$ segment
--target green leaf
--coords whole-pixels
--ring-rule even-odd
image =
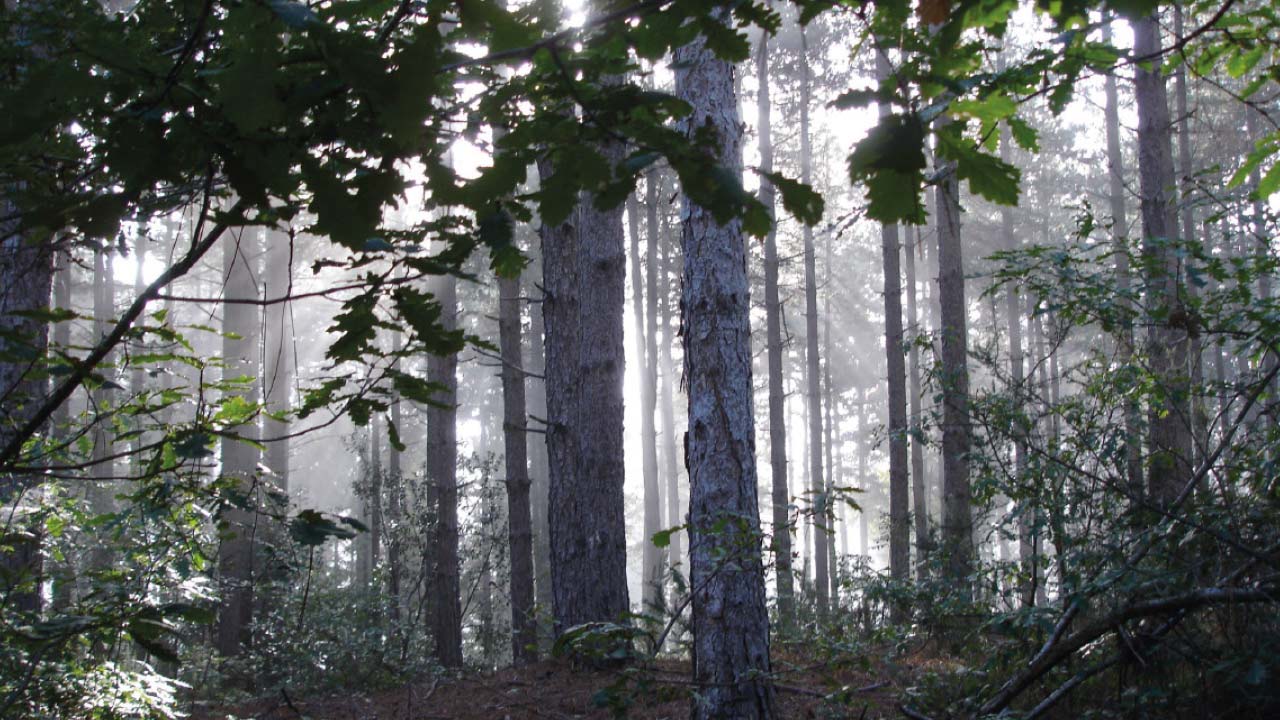
[[[821,221],[824,208],[824,201],[822,195],[814,190],[808,185],[789,178],[778,172],[765,174],[765,176],[781,194],[784,208],[798,220],[807,225],[814,225]]]
[[[999,204],[1017,205],[1021,175],[1019,169],[995,156],[983,152],[967,139],[959,136],[959,126],[951,126],[937,133],[939,155],[955,161],[957,176],[963,180],[967,180],[971,191]]]

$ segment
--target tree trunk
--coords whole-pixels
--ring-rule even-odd
[[[658,479],[657,441],[654,419],[656,400],[656,382],[652,374],[656,369],[648,352],[645,293],[641,269],[639,206],[635,193],[630,193],[627,200],[627,213],[629,223],[634,352],[638,366],[641,399],[640,416],[640,438],[642,450],[643,492],[642,588],[642,606],[645,612],[655,612],[660,615],[663,606],[661,549],[651,539],[661,528],[661,503]],[[649,202],[656,199],[656,193],[647,192]],[[648,186],[653,186],[653,174],[645,181]],[[649,337],[656,330],[648,327]],[[650,309],[649,318],[656,321]]]
[[[768,369],[770,467],[771,471],[772,548],[775,560],[775,575],[779,623],[784,632],[794,624],[795,617],[786,438],[784,381],[783,377],[782,310],[779,294],[779,262],[775,223],[765,238],[765,299]],[[759,145],[761,173],[773,172],[768,34],[762,34],[757,55],[758,96],[757,100]],[[771,217],[776,217],[775,191],[766,178],[761,180],[760,197]]]
[[[16,439],[18,430],[26,425],[44,401],[48,391],[41,360],[46,354],[48,342],[48,323],[26,313],[47,310],[52,287],[54,246],[49,236],[21,235],[18,221],[0,220],[0,359],[0,376],[0,394],[5,400],[0,406],[0,447],[6,447]],[[11,547],[10,552],[0,553],[0,592],[14,611],[36,614],[41,610],[40,585],[42,566],[38,528],[27,526],[25,515],[33,498],[26,495],[39,484],[37,477],[0,472],[0,542]],[[18,209],[0,195],[0,219],[11,215]],[[25,356],[33,360],[17,360]]]
[[[265,307],[265,370],[264,393],[267,412],[281,415],[282,419],[266,416],[264,420],[264,435],[267,440],[265,463],[271,473],[270,482],[275,495],[272,509],[279,514],[287,511],[290,495],[290,441],[288,437],[291,423],[282,415],[289,412],[295,368],[294,330],[289,302],[276,302]],[[278,300],[291,295],[292,277],[293,238],[284,233],[268,231],[267,238],[264,296],[269,299]],[[272,578],[283,578],[283,568],[271,568]]]
[[[815,502],[815,520],[814,541],[816,598],[820,615],[825,615],[828,609],[829,570],[827,545],[831,531],[822,459],[823,424],[818,324],[816,262],[812,227],[806,224],[802,230],[804,250],[806,311],[806,351],[810,480]],[[806,35],[803,26],[800,31],[802,51],[800,101],[801,183],[811,184],[811,148],[809,122],[809,107],[811,96]]]
[[[222,600],[217,636],[217,650],[226,657],[238,656],[250,639],[248,631],[253,614],[256,513],[229,505],[222,515],[227,534],[220,545],[219,568],[222,584]],[[245,376],[259,377],[259,340],[257,306],[243,303],[223,303],[222,308],[224,380]],[[235,238],[228,238],[224,243],[223,276],[225,280],[224,297],[229,300],[259,300],[259,292],[256,282],[259,245],[255,231],[249,230]],[[260,454],[254,444],[259,438],[256,422],[231,429],[240,438],[224,436],[221,442],[222,476],[236,482],[240,491],[252,499],[259,497],[257,469]],[[246,402],[258,403],[258,388],[252,385],[238,391]]]
[[[916,339],[920,333],[919,318],[916,305],[916,267],[915,254],[920,246],[918,228],[909,224],[906,228],[907,239],[906,256],[907,312],[910,331],[909,335],[908,370],[910,384],[909,391],[911,426],[911,471],[915,542],[917,550],[917,579],[923,579],[927,573],[927,559],[931,543],[929,535],[928,492],[925,479],[925,469],[921,399],[921,387],[919,351]]]
[[[550,653],[553,637],[553,628],[551,618],[553,599],[551,579],[550,538],[548,523],[548,501],[549,479],[546,432],[538,432],[525,440],[528,444],[531,491],[531,527],[533,535],[533,559],[538,642],[539,653]],[[545,382],[542,376],[545,372],[544,353],[543,295],[541,284],[541,238],[535,238],[534,243],[538,260],[526,268],[527,286],[535,301],[530,303],[530,331],[528,368],[531,375],[537,376],[526,386],[528,415],[537,420],[539,430],[545,430],[547,414]]]
[[[692,709],[692,718],[761,718],[773,715],[773,692],[767,678],[770,673],[768,622],[761,557],[755,466],[748,283],[745,242],[738,219],[721,226],[707,210],[686,200],[683,209],[684,278],[682,300],[685,373],[689,397],[689,428],[686,440],[686,462],[690,477],[690,538],[694,680],[700,689]],[[714,56],[701,37],[675,51],[676,94],[693,108],[680,125],[690,138],[699,128],[709,127],[719,136],[718,160],[729,172],[741,173],[742,132],[733,83],[733,65]],[[725,20],[723,11],[717,11],[717,21]]]
[[[675,397],[679,383],[675,375],[672,347],[678,342],[672,321],[669,295],[671,284],[670,278],[675,275],[674,243],[666,219],[666,213],[663,213],[662,231],[659,239],[662,252],[661,273],[661,286],[657,294],[662,325],[663,341],[659,347],[659,363],[662,380],[661,410],[663,443],[662,450],[662,460],[667,482],[667,528],[683,525],[685,521],[679,483],[680,479],[677,461],[677,431],[674,413]],[[675,567],[683,564],[684,531],[672,532],[668,552],[671,565]],[[657,202],[650,206],[650,224],[657,224]],[[681,572],[687,573],[687,566]]]
[[[568,220],[557,226],[543,225],[543,262],[547,413],[547,444],[549,456],[549,522],[555,631],[558,635],[584,622],[619,622],[629,610],[624,513],[623,415],[625,255],[621,208],[597,211],[590,196],[584,196]],[[620,160],[624,148],[612,140],[600,149],[612,164]],[[538,164],[543,177],[550,176],[551,165],[545,159]]]
[[[528,463],[526,397],[523,357],[521,281],[518,276],[499,278],[499,339],[502,362],[501,377],[503,396],[503,429],[510,560],[510,593],[513,661],[518,664],[534,661],[537,657],[536,619],[534,611],[534,586],[532,536]]]
[[[843,502],[836,503],[836,470],[833,457],[835,450],[835,413],[831,369],[831,331],[832,257],[831,250],[832,232],[826,232],[824,244],[824,261],[825,285],[823,315],[823,354],[826,359],[823,365],[823,385],[825,414],[824,431],[825,464],[827,469],[826,484],[826,494],[831,504],[831,520],[832,532],[827,543],[831,606],[839,607],[839,563],[836,550],[836,536],[840,529],[844,506]]]
[[[1119,127],[1119,103],[1116,77],[1113,72],[1105,77],[1105,113],[1108,163],[1109,169],[1109,194],[1114,250],[1117,293],[1122,297],[1122,307],[1127,309],[1131,283],[1129,261],[1128,224],[1125,197],[1124,165]],[[1138,402],[1125,403],[1125,472],[1131,497],[1138,500],[1143,494],[1142,444],[1140,433],[1140,411]],[[1121,324],[1118,342],[1118,362],[1122,368],[1131,364],[1134,347],[1134,333],[1132,323],[1127,320]],[[1112,31],[1110,16],[1103,21],[1103,42],[1110,43]]]
[[[959,184],[954,163],[942,161],[936,191],[936,206],[938,222],[938,245],[941,355],[943,485],[942,538],[947,560],[947,576],[965,594],[969,575],[973,568],[973,549],[969,475],[970,429],[967,360],[967,322],[960,224]]]
[[[1037,504],[1033,498],[1022,498],[1018,503],[1017,521],[1019,542],[1019,561],[1021,565],[1021,580],[1018,590],[1024,607],[1033,607],[1038,583],[1038,557],[1035,538]],[[1024,386],[1024,364],[1022,330],[1022,303],[1016,283],[1008,283],[1005,290],[1007,329],[1008,327],[1010,368],[1015,412],[1024,406],[1020,399],[1031,396]],[[1015,483],[1021,483],[1026,479],[1028,464],[1028,448],[1026,430],[1021,424],[1015,424],[1012,429],[1014,437],[1014,463]],[[1001,206],[1001,233],[1003,249],[1007,252],[1013,252],[1019,247],[1014,233],[1013,212],[1006,206]],[[1001,160],[1010,161],[1009,133],[1005,131],[1000,138]]]
[[[1173,502],[1191,476],[1191,435],[1187,363],[1190,319],[1182,302],[1179,261],[1175,246],[1177,227],[1173,197],[1175,182],[1171,144],[1171,128],[1165,83],[1159,63],[1147,70],[1141,63],[1135,67],[1135,90],[1139,119],[1138,137],[1141,202],[1147,275],[1147,315],[1149,319],[1149,364],[1157,382],[1150,400],[1148,438],[1150,453],[1146,488],[1159,505]],[[1134,53],[1139,56],[1158,54],[1161,46],[1159,23],[1154,13],[1132,22],[1135,40]]]
[[[451,355],[429,355],[427,366],[427,380],[441,388],[435,395],[436,404],[428,407],[427,471],[429,484],[435,489],[436,519],[432,588],[435,596],[432,604],[435,656],[444,667],[457,667],[462,665],[462,643],[460,586],[456,422],[457,388],[457,356]],[[435,296],[441,307],[441,323],[446,332],[457,328],[456,279],[449,274],[438,279]]]
[[[910,537],[906,391],[901,294],[900,244],[897,225],[885,224],[881,226],[885,320],[886,355],[888,378],[889,501],[889,544],[890,576],[898,582],[906,582],[910,573]],[[889,77],[890,70],[887,58],[881,53],[877,53],[877,77],[882,82]],[[906,609],[895,603],[894,615],[896,622],[904,619]],[[891,114],[890,107],[880,102],[879,113],[882,118]]]
[[[405,506],[401,451],[388,442],[388,462],[386,478],[386,490],[388,513],[387,542],[388,589],[390,613],[393,627],[400,626],[404,597],[402,589],[403,563],[403,524]],[[401,399],[398,393],[392,395],[390,409],[390,423],[399,433],[403,432]],[[393,349],[398,354],[402,348],[402,338],[398,331],[393,336]],[[396,371],[401,370],[398,358],[393,366]]]

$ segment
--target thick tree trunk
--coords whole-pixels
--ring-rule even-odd
[[[889,545],[890,575],[895,581],[906,582],[910,573],[910,539],[906,380],[901,299],[901,251],[897,225],[881,225],[886,352],[888,379],[889,501]],[[889,75],[890,69],[884,53],[877,53],[877,77],[882,83]],[[904,619],[904,608],[894,605],[895,620]],[[880,103],[881,118],[892,113],[886,103]]]
[[[1135,67],[1135,89],[1139,119],[1138,138],[1141,202],[1147,275],[1147,315],[1150,322],[1148,359],[1157,384],[1150,400],[1148,439],[1150,453],[1146,488],[1157,503],[1166,504],[1174,500],[1191,476],[1192,448],[1188,364],[1190,318],[1182,299],[1178,253],[1173,244],[1178,238],[1173,194],[1176,188],[1171,145],[1171,127],[1165,83],[1159,63],[1147,70],[1141,63]],[[1141,56],[1157,54],[1161,46],[1159,24],[1154,14],[1133,21],[1135,54]]]
[[[445,667],[457,667],[463,663],[461,623],[457,465],[456,423],[457,387],[457,355],[430,355],[427,366],[427,379],[441,388],[434,397],[438,404],[428,407],[427,471],[429,484],[435,491],[436,519],[432,588],[434,593],[432,624],[436,657]],[[456,278],[446,275],[437,280],[435,296],[441,307],[441,325],[450,332],[457,327]]]
[[[525,374],[523,369],[522,304],[520,276],[499,278],[499,341],[502,360],[501,379],[503,395],[503,429],[510,560],[510,593],[513,660],[518,664],[537,660],[536,619],[534,609],[533,555],[528,462]]]
[[[216,643],[219,652],[229,657],[238,655],[248,643],[254,603],[256,513],[230,506],[223,514],[227,534],[221,543],[219,567],[222,584],[222,600]],[[246,376],[259,377],[259,340],[257,306],[244,303],[223,303],[222,308],[224,379]],[[259,290],[256,284],[259,245],[255,231],[248,230],[238,236],[224,241],[223,276],[225,280],[224,297],[229,300],[259,300]],[[244,440],[224,436],[221,442],[222,476],[232,480],[251,498],[261,497],[257,469],[260,453],[252,443],[260,438],[256,422],[231,429]],[[258,403],[258,387],[250,386],[243,390],[244,401]]]
[[[967,358],[967,322],[960,224],[959,184],[954,163],[944,162],[939,169],[941,177],[936,186],[936,206],[938,221],[938,248],[941,352],[943,487],[942,528],[943,547],[947,557],[947,574],[949,579],[963,588],[973,568],[973,548],[969,474],[970,430]]]
[[[771,479],[772,537],[779,622],[783,630],[789,629],[795,621],[794,597],[785,417],[786,400],[783,383],[782,309],[779,294],[779,261],[775,226],[771,226],[765,241],[765,300],[768,366],[769,436]],[[762,173],[773,172],[768,35],[762,34],[757,55],[757,71],[759,90],[757,101],[760,163]],[[761,181],[760,198],[772,217],[776,217],[775,191],[767,179]]]
[[[1105,116],[1109,178],[1109,201],[1113,224],[1112,231],[1115,259],[1116,289],[1126,307],[1131,285],[1124,166],[1119,126],[1119,100],[1115,74],[1107,74],[1105,81]],[[1141,498],[1143,494],[1142,442],[1140,432],[1141,417],[1138,402],[1127,402],[1125,408],[1125,471],[1131,496],[1135,499]],[[1125,320],[1120,327],[1118,342],[1118,362],[1123,367],[1131,364],[1134,347],[1134,333],[1132,323]],[[1109,43],[1112,35],[1111,18],[1107,17],[1103,24],[1103,41]]]
[[[906,261],[907,311],[909,327],[908,371],[910,384],[909,391],[909,404],[911,432],[911,474],[915,541],[917,554],[917,578],[924,578],[927,572],[927,560],[931,544],[929,532],[928,493],[925,477],[925,464],[924,453],[919,350],[916,340],[921,331],[917,309],[916,263],[915,255],[920,247],[919,229],[915,226],[907,225],[906,230],[907,238]]]
[[[690,538],[694,680],[699,687],[692,718],[759,718],[773,716],[773,692],[768,680],[770,669],[768,623],[762,562],[756,485],[749,312],[749,285],[746,269],[746,247],[739,220],[719,225],[709,211],[685,200],[683,211],[684,266],[682,335],[685,348],[685,375],[689,396],[689,429],[686,441],[686,461],[690,477]],[[701,38],[675,51],[676,94],[694,109],[680,124],[689,136],[704,126],[712,129],[719,139],[718,160],[730,172],[741,173],[742,132],[733,83],[733,65],[714,56]]]
[[[51,238],[19,234],[16,221],[0,220],[0,359],[0,388],[0,397],[6,399],[0,405],[0,447],[6,447],[16,439],[17,429],[26,425],[44,401],[48,390],[42,366],[48,343],[48,324],[26,313],[47,310],[52,287],[54,246]],[[0,543],[10,546],[11,550],[0,554],[0,592],[14,611],[36,613],[41,609],[40,582],[42,570],[38,530],[27,525],[25,515],[34,500],[30,493],[38,486],[39,478],[0,471]],[[11,215],[17,208],[0,196],[0,218]]]
[[[591,197],[583,197],[571,217],[559,226],[543,226],[544,306],[549,469],[549,521],[554,618],[557,636],[579,624],[598,621],[617,622],[629,611],[624,513],[623,393],[624,355],[623,311],[625,295],[625,249],[621,208],[597,211]],[[624,149],[612,141],[600,149],[607,159],[616,164]],[[545,160],[538,165],[545,178],[552,170]]]

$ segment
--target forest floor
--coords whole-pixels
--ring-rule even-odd
[[[576,669],[564,660],[548,660],[525,666],[508,668],[492,673],[454,678],[430,678],[388,691],[367,694],[351,693],[326,697],[295,697],[285,692],[244,705],[197,711],[192,720],[541,720],[604,720],[615,717],[649,720],[688,718],[691,697],[690,666],[682,661],[659,661],[642,670],[635,667],[622,671],[596,671]],[[834,667],[827,663],[805,665],[805,658],[775,655],[774,663],[779,675],[777,701],[779,718],[878,718],[901,717],[896,708],[905,687],[925,668],[909,660],[891,666]],[[626,704],[625,715],[600,704],[609,695]]]

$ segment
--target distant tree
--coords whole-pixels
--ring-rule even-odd
[[[261,247],[256,230],[248,230],[223,246],[224,302],[222,306],[222,356],[224,364],[222,387],[224,406],[233,399],[241,409],[236,414],[246,419],[221,439],[221,474],[231,491],[220,518],[223,537],[219,552],[219,570],[222,592],[217,635],[217,649],[225,656],[238,656],[250,642],[249,632],[255,603],[255,554],[258,548],[254,508],[261,495],[259,464],[257,413],[250,409],[259,403],[260,339],[257,302],[261,299],[257,283]]]
[[[790,518],[790,498],[786,452],[785,401],[783,372],[782,309],[779,292],[779,263],[776,223],[771,225],[765,240],[764,277],[768,367],[769,437],[771,477],[772,539],[779,620],[783,629],[789,629],[795,619]],[[757,101],[758,115],[757,127],[761,172],[773,172],[773,153],[771,123],[769,37],[762,33],[757,52],[757,75],[759,86]],[[767,178],[761,183],[760,196],[771,217],[776,217],[775,191]]]

